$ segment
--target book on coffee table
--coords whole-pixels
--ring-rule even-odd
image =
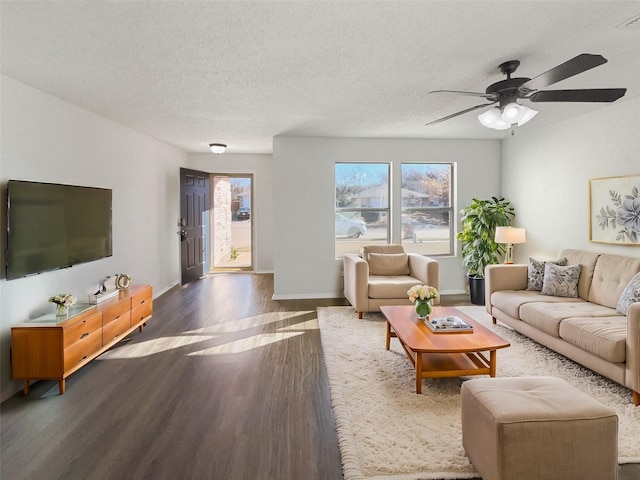
[[[425,321],[428,327],[435,333],[473,333],[473,326],[456,316],[447,316],[445,317],[433,317]]]

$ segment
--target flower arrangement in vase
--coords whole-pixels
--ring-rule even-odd
[[[73,295],[69,294],[59,294],[49,298],[48,302],[56,304],[56,315],[60,316],[63,315],[67,315],[68,307],[76,303],[76,299]]]
[[[432,311],[432,302],[440,297],[438,291],[435,287],[425,285],[417,285],[412,287],[407,292],[410,301],[415,303],[416,313],[419,318],[424,319],[428,319]]]

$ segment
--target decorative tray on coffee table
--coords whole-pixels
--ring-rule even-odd
[[[432,317],[424,321],[433,333],[473,333],[473,326],[456,316],[447,316],[445,317]]]

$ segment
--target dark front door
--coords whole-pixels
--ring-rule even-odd
[[[181,197],[180,206],[181,214],[179,232],[181,239],[181,283],[186,284],[203,276],[203,266],[206,260],[205,228],[208,223],[205,217],[209,210],[209,173],[180,168],[180,193]]]

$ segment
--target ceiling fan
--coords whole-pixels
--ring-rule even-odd
[[[569,90],[540,90],[548,86],[608,62],[602,55],[581,54],[533,78],[512,78],[511,76],[517,69],[520,64],[519,60],[512,60],[502,63],[499,67],[500,71],[508,77],[504,80],[500,81],[487,87],[485,93],[448,90],[437,90],[429,93],[451,93],[485,98],[490,102],[475,106],[433,121],[425,125],[431,125],[439,123],[475,110],[498,104],[497,106],[478,116],[480,122],[486,127],[502,130],[510,128],[515,125],[522,126],[539,112],[516,102],[521,99],[533,102],[613,102],[626,94],[626,88],[585,89]]]

